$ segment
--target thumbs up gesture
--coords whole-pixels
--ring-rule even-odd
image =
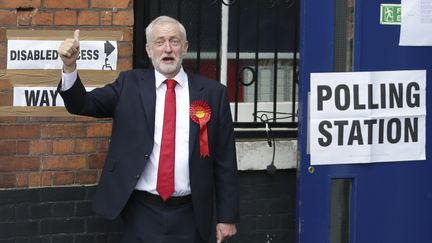
[[[63,62],[63,71],[67,73],[70,72],[74,71],[76,68],[76,61],[79,54],[79,37],[80,33],[78,29],[76,30],[75,30],[73,38],[68,38],[66,39],[61,43],[58,51],[61,58]]]

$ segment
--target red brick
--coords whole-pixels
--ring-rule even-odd
[[[17,142],[15,141],[10,141],[0,140],[0,155],[12,155],[16,154],[17,150]]]
[[[0,174],[0,188],[15,188],[16,186],[16,178],[15,174]]]
[[[12,81],[8,79],[0,79],[0,91],[11,91],[13,88]],[[5,50],[4,48],[5,53],[7,49],[6,46],[7,45],[1,45],[6,43],[0,43],[0,47],[2,50],[4,46]]]
[[[95,121],[99,120],[99,118],[95,118],[86,116],[77,116],[73,117],[74,121],[83,122],[91,121]]]
[[[39,170],[39,159],[38,157],[16,156],[0,156],[0,172],[8,172],[29,171],[34,171]]]
[[[86,128],[84,125],[80,124],[50,124],[46,125],[41,126],[41,137],[46,138],[46,137],[51,138],[61,138],[65,137],[69,138],[74,137],[84,137],[86,134]]]
[[[107,152],[109,147],[109,139],[100,139],[99,142],[98,147],[98,151],[102,153]]]
[[[59,170],[75,170],[82,169],[86,168],[86,161],[85,156],[82,156],[71,155],[67,156],[49,156],[42,158],[42,169],[46,171]]]
[[[50,117],[50,121],[55,122],[71,122],[75,121],[75,118],[71,116],[67,116],[69,117]]]
[[[126,28],[122,28],[123,34],[123,36],[122,41],[127,41],[132,42],[133,40],[133,27],[124,27]]]
[[[6,69],[7,65],[6,63],[6,59],[0,59],[0,69]]]
[[[100,25],[112,25],[112,11],[103,11],[101,12],[100,13]]]
[[[53,142],[53,154],[69,154],[73,152],[74,150],[74,140],[66,139],[64,140],[57,140]]]
[[[17,15],[15,11],[16,10],[0,10],[0,22],[2,26],[12,25],[16,25],[17,23]]]
[[[42,184],[40,185],[45,187],[48,186],[52,186],[52,172],[41,172]]]
[[[52,154],[53,149],[53,145],[51,141],[47,140],[33,140],[32,142],[31,140],[30,150],[30,154],[38,155],[47,154]]]
[[[78,25],[99,25],[99,12],[97,11],[80,11],[78,14]]]
[[[52,117],[25,117],[27,118],[29,122],[45,123],[51,123],[52,119]]]
[[[0,28],[0,41],[5,41],[7,40],[6,29],[7,28]]]
[[[31,187],[41,187],[42,183],[42,177],[41,173],[30,173],[28,177],[28,186]]]
[[[59,8],[63,9],[67,8],[74,9],[84,8],[88,8],[88,0],[68,0],[70,1],[64,0],[45,0],[44,2],[44,6],[47,8]]]
[[[17,146],[17,154],[24,155],[28,155],[30,152],[30,141],[18,141]]]
[[[3,132],[1,129],[2,126],[4,126],[6,125],[2,124],[1,123],[7,123],[8,125],[13,123],[17,122],[17,117],[1,116],[0,116],[0,140],[2,138],[2,134],[1,132]]]
[[[133,10],[129,10],[125,11],[120,11],[116,13],[113,14],[113,25],[132,26],[133,26],[134,22],[134,14]]]
[[[86,153],[93,152],[93,153],[97,152],[97,141],[93,139],[79,139],[81,140],[76,140],[75,147],[75,152],[78,153]]]
[[[121,57],[126,57],[131,58],[133,53],[133,47],[131,42],[118,42],[118,56]]]
[[[131,58],[120,58],[118,59],[117,68],[118,70],[123,71],[128,70],[132,68],[132,62]]]
[[[13,104],[13,96],[12,92],[0,92],[0,104],[3,106],[12,106]]]
[[[38,125],[1,125],[0,128],[0,139],[5,139],[24,138],[38,138],[39,136],[40,130]]]
[[[54,13],[52,12],[42,11],[38,11],[32,18],[32,24],[35,25],[52,25],[54,22]]]
[[[4,41],[0,42],[0,58],[7,58],[7,42],[2,42]],[[7,82],[8,81],[10,80],[5,80],[6,84]],[[3,80],[0,80],[0,82],[3,82]]]
[[[53,174],[53,185],[70,185],[74,184],[74,173],[72,172],[57,172]]]
[[[30,8],[28,7],[39,8],[41,5],[41,0],[1,0],[0,3],[0,8],[10,8],[14,9],[19,8]]]
[[[77,23],[77,12],[74,10],[65,10],[63,11],[56,11],[55,14],[54,21],[55,25],[76,25]]]
[[[106,137],[111,135],[111,131],[112,125],[111,123],[94,123],[87,126],[87,136],[90,137]]]
[[[16,175],[16,187],[20,188],[24,188],[28,187],[29,183],[29,178],[28,173],[20,173]]]
[[[34,11],[17,11],[17,25],[22,26],[26,26],[31,24],[31,20],[34,13]]]
[[[129,7],[131,0],[91,0],[91,7],[94,8],[125,8]]]
[[[104,164],[104,161],[106,157],[106,154],[94,154],[89,156],[89,169],[102,169]]]
[[[95,169],[95,171],[80,171],[76,173],[76,184],[82,184],[80,185],[87,184],[96,184],[98,180],[98,173]]]

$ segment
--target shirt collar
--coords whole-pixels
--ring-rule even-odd
[[[172,79],[176,80],[178,85],[179,84],[181,87],[185,87],[187,84],[187,75],[182,66],[181,68],[177,75],[173,78]],[[154,68],[155,74],[155,80],[156,88],[159,88],[163,82],[167,79],[165,76],[155,69]]]

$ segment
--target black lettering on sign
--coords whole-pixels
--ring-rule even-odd
[[[80,50],[78,57],[78,60],[97,60],[99,57],[99,51],[97,50]]]
[[[351,146],[355,144],[360,145],[365,145],[365,140],[367,145],[370,145],[375,143],[382,144],[385,142],[392,144],[403,142],[407,143],[412,142],[418,142],[418,117],[411,117],[402,119],[396,118],[392,118],[388,120],[384,119],[378,119],[356,120],[351,121],[347,120],[336,120],[332,122],[327,120],[321,121],[318,126],[319,132],[322,136],[318,138],[318,144],[323,147],[331,146],[333,139],[332,135],[336,134],[337,140],[337,146]],[[378,129],[378,137],[374,138],[374,130]]]
[[[26,90],[24,91],[26,103],[27,106],[56,106],[56,99],[58,95],[58,91],[56,90]]]
[[[344,137],[344,126],[348,125],[348,121],[346,120],[342,120],[338,121],[334,121],[334,125],[338,127],[338,145],[341,146],[343,145]]]
[[[11,50],[10,53],[10,60],[14,61],[15,60],[18,58],[18,55],[16,51],[15,50]]]
[[[349,108],[350,104],[350,89],[347,85],[341,84],[339,85],[337,85],[335,91],[335,104],[337,109],[340,110],[346,110]],[[342,101],[341,94],[343,90],[344,98],[343,104]]]
[[[10,53],[10,60],[15,61],[20,61],[39,60],[57,60],[58,58],[58,54],[57,50],[11,50]]]
[[[94,50],[93,55],[94,53],[94,60],[100,59],[99,58],[99,50]]]
[[[37,106],[38,100],[39,100],[40,90],[25,90],[26,105],[29,106]]]
[[[317,88],[317,99],[318,105],[317,103],[317,108],[319,111],[323,110],[323,102],[330,99],[332,95],[332,90],[330,86],[322,85],[318,85]]]
[[[379,107],[379,105],[375,103],[374,104],[373,96],[373,92],[374,88],[373,84],[368,84],[368,109],[378,109]]]
[[[354,120],[352,123],[352,124],[348,140],[348,145],[353,145],[354,141],[356,140],[358,145],[362,145],[364,144],[361,130],[360,121],[358,120]]]
[[[404,142],[408,143],[410,139],[410,137],[412,142],[418,142],[418,119],[419,118],[415,117],[413,119],[414,124],[412,124],[412,120],[409,118],[405,118],[405,127]]]
[[[354,104],[354,109],[356,110],[365,109],[366,105],[365,104],[361,104],[360,101],[360,96],[359,85],[353,85],[353,90],[354,88],[353,92],[354,92],[353,96]]]
[[[326,128],[332,128],[332,126],[331,122],[325,120],[319,123],[319,129],[320,133],[326,138],[318,138],[318,141],[319,145],[325,147],[330,145],[332,141],[332,138],[331,133],[328,132]]]
[[[394,83],[390,83],[389,86],[389,93],[390,101],[389,108],[395,108],[395,104],[396,102],[396,107],[399,108],[403,107],[403,84],[401,83],[399,83],[397,87],[396,87]]]
[[[373,140],[373,125],[377,124],[377,120],[376,119],[372,119],[370,120],[364,120],[364,124],[367,125],[367,144],[372,144]]]
[[[357,110],[364,110],[368,109],[372,110],[379,109],[391,109],[407,107],[420,107],[420,85],[416,82],[411,82],[407,83],[392,83],[368,84],[363,90],[359,84],[350,84],[352,85],[340,84],[333,88],[326,85],[317,85],[317,111],[324,111],[324,102],[330,102],[330,105],[334,105],[338,110],[343,111],[350,109]],[[366,98],[363,102],[361,101],[362,97]]]
[[[418,83],[414,82],[410,82],[407,86],[407,98],[406,96],[408,106],[412,108],[415,107],[420,107],[420,96],[418,92],[413,92],[413,90],[415,91],[419,91],[420,89],[420,87]]]

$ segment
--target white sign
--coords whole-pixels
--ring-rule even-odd
[[[35,40],[8,40],[7,63],[7,69],[62,69],[62,62],[59,56],[58,51],[61,41]],[[77,63],[78,70],[116,70],[117,66],[117,41],[80,41],[80,52]]]
[[[399,45],[404,46],[432,46],[432,0],[401,0],[401,10],[402,14],[401,19],[401,23],[400,40]]]
[[[28,107],[63,107],[64,105],[63,100],[59,94],[56,87],[13,87],[13,106]],[[86,88],[87,92],[95,88],[94,87]]]
[[[309,136],[311,159],[311,165],[334,164],[342,164],[420,160],[425,160],[426,112],[426,70],[415,71],[354,72],[338,73],[311,73],[310,130]]]

